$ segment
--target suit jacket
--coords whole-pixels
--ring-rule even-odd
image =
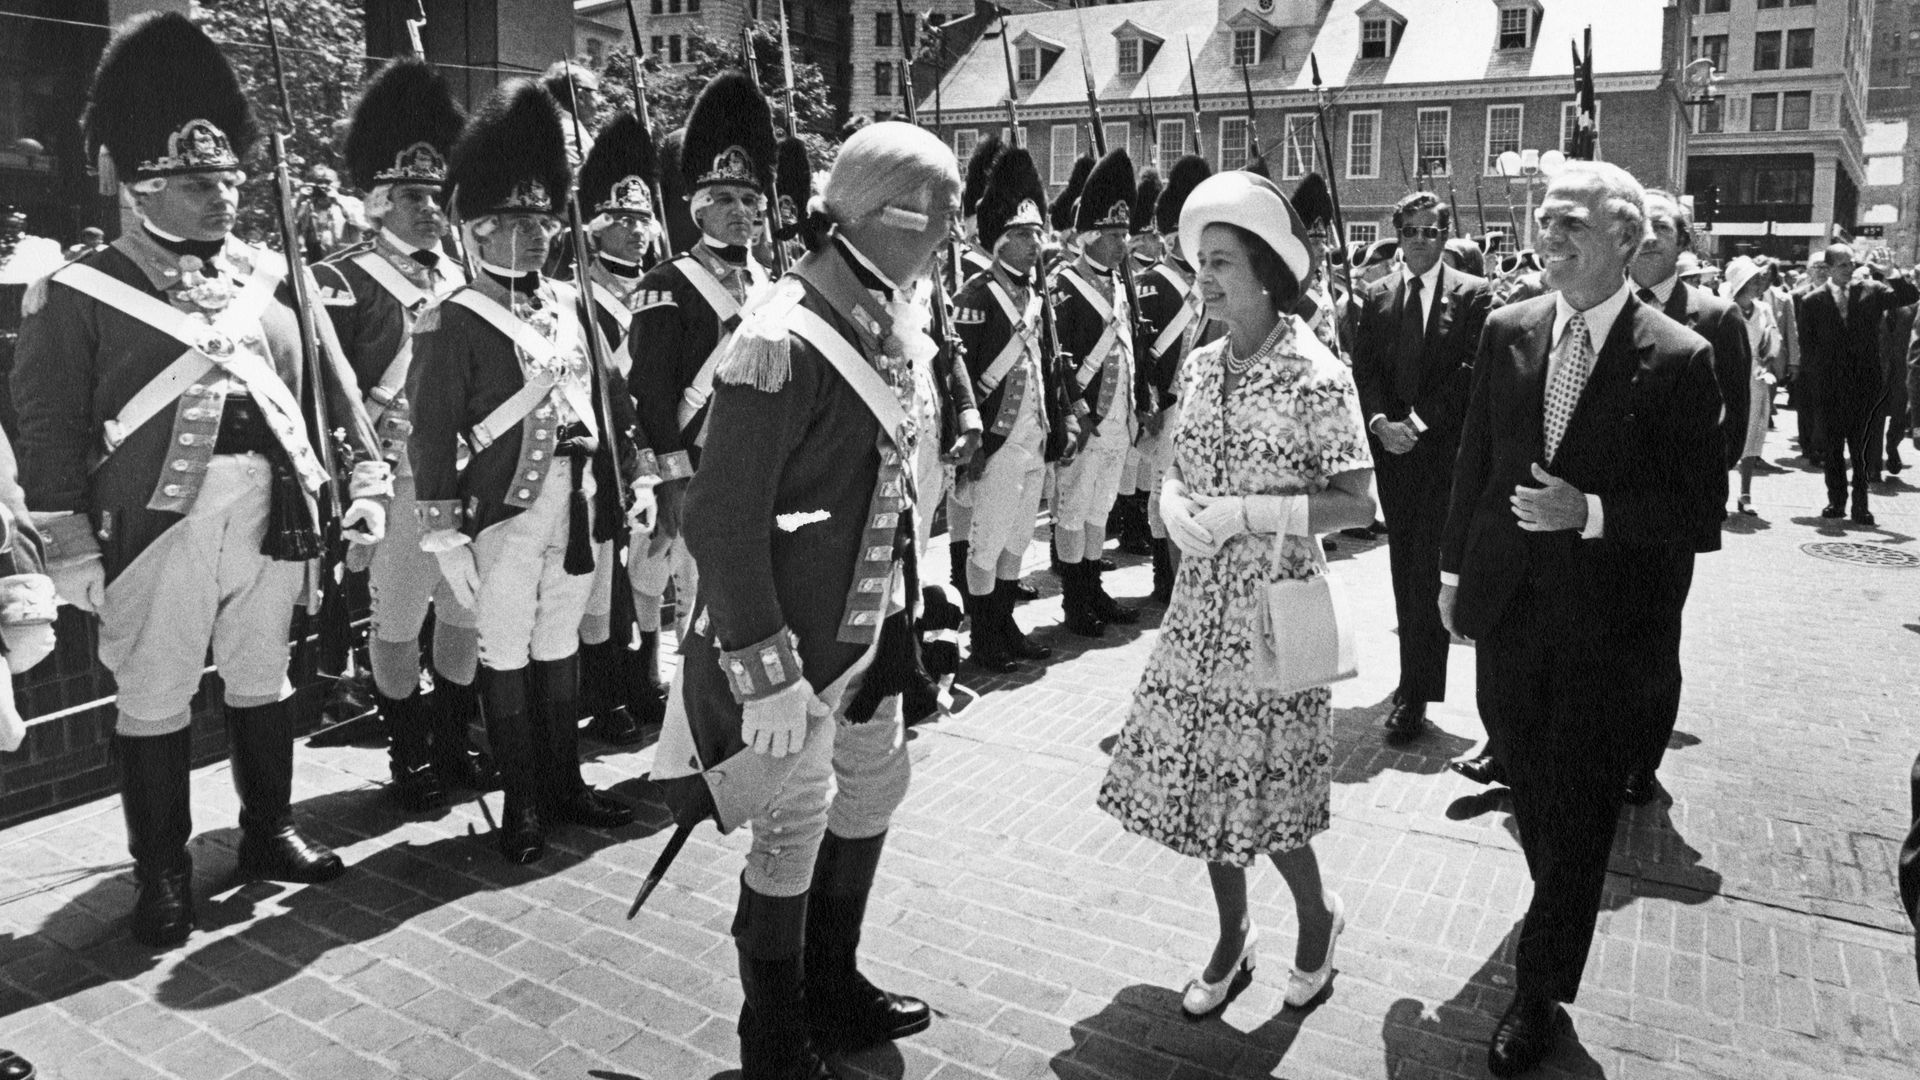
[[[1425,339],[1413,372],[1398,372],[1401,357],[1399,336],[1408,270],[1404,268],[1363,289],[1353,350],[1353,371],[1365,420],[1384,414],[1390,421],[1403,422],[1414,412],[1426,428],[1413,455],[1428,449],[1441,453],[1449,463],[1465,417],[1475,354],[1491,301],[1486,279],[1441,266],[1434,304],[1427,318]],[[1399,456],[1387,454],[1370,431],[1376,464],[1396,462]],[[1410,396],[1402,393],[1406,387],[1418,388]]]
[[[1744,319],[1735,304],[1681,280],[1675,286],[1663,310],[1666,315],[1704,337],[1712,347],[1715,375],[1725,408],[1722,425],[1725,446],[1724,461],[1727,468],[1737,463],[1745,444],[1752,371],[1752,350]]]
[[[1548,470],[1583,493],[1599,496],[1604,518],[1603,536],[1587,541],[1571,530],[1535,534],[1521,529],[1509,502],[1516,485],[1536,486],[1529,469],[1544,458],[1544,397],[1557,297],[1545,296],[1502,308],[1489,315],[1481,341],[1441,549],[1441,571],[1459,575],[1454,625],[1468,637],[1481,637],[1498,624],[1521,582],[1531,581],[1538,602],[1551,605],[1550,618],[1570,639],[1591,640],[1670,619],[1681,601],[1670,567],[1677,556],[1717,545],[1728,486],[1720,458],[1720,400],[1708,342],[1630,295],[1604,343]]]
[[[1920,301],[1920,289],[1904,277],[1887,280],[1854,281],[1848,287],[1848,308],[1843,318],[1831,288],[1819,288],[1808,292],[1802,305],[1800,330],[1803,348],[1803,369],[1812,377],[1824,408],[1845,413],[1865,413],[1885,390],[1880,341],[1883,317],[1895,309]]]

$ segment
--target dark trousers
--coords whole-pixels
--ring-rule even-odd
[[[1399,689],[1404,700],[1434,702],[1445,700],[1449,638],[1438,613],[1440,535],[1448,509],[1451,453],[1440,455],[1423,446],[1405,455],[1389,458],[1376,447],[1376,478],[1388,534],[1389,560],[1398,623]],[[1416,459],[1431,456],[1436,463]]]
[[[1683,623],[1683,608],[1694,575],[1695,555],[1692,551],[1674,554],[1672,563],[1673,605],[1671,612],[1657,621],[1655,631],[1646,645],[1650,662],[1646,671],[1648,704],[1641,728],[1644,736],[1636,762],[1649,773],[1658,772],[1676,725],[1683,687],[1680,653]]]
[[[1595,928],[1626,772],[1638,744],[1632,718],[1645,708],[1646,682],[1630,677],[1649,661],[1648,627],[1576,635],[1550,618],[1530,584],[1522,584],[1495,628],[1476,642],[1478,709],[1510,775],[1517,828],[1535,888],[1520,932],[1516,962],[1517,991],[1569,1003],[1576,998]]]
[[[1868,507],[1870,462],[1869,445],[1877,442],[1872,418],[1863,410],[1857,409],[1827,409],[1822,416],[1826,436],[1824,471],[1829,505],[1847,508],[1850,486],[1852,511],[1864,511]],[[1849,465],[1852,473],[1849,486]]]

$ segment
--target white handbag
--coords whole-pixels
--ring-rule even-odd
[[[1358,666],[1350,609],[1343,583],[1331,574],[1319,536],[1310,536],[1310,544],[1319,573],[1307,578],[1279,581],[1261,589],[1260,625],[1252,663],[1253,682],[1258,687],[1289,694],[1358,676]],[[1276,553],[1285,540],[1284,535],[1275,536]]]

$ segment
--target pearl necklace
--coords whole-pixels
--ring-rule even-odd
[[[1291,334],[1291,319],[1283,315],[1268,336],[1254,351],[1244,358],[1238,356],[1234,353],[1230,337],[1225,348],[1224,365],[1227,371],[1236,376],[1244,376],[1254,365],[1257,361],[1271,352]]]

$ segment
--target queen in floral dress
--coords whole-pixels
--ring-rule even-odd
[[[1219,1007],[1235,974],[1254,965],[1258,932],[1247,921],[1246,868],[1266,854],[1293,892],[1301,923],[1287,1001],[1302,1006],[1317,996],[1331,975],[1333,946],[1343,922],[1339,897],[1323,887],[1310,839],[1329,826],[1331,692],[1324,686],[1290,694],[1261,688],[1253,664],[1261,631],[1259,601],[1266,584],[1318,574],[1317,534],[1372,521],[1371,463],[1356,391],[1348,370],[1292,312],[1312,262],[1304,227],[1285,198],[1269,181],[1246,172],[1225,172],[1200,184],[1182,212],[1181,247],[1191,255],[1209,318],[1227,323],[1229,335],[1195,352],[1184,366],[1183,413],[1161,508],[1171,537],[1183,552],[1171,603],[1097,800],[1124,828],[1206,861],[1220,916],[1220,939],[1210,963],[1187,988],[1182,1007],[1198,1016]]]

